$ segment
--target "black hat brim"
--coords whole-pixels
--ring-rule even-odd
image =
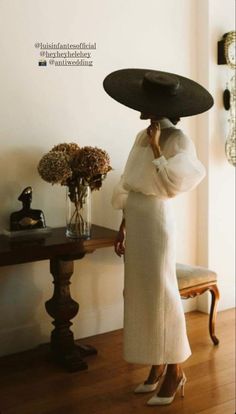
[[[105,90],[113,99],[126,106],[143,113],[154,115],[174,118],[179,117],[185,117],[203,113],[212,107],[214,102],[212,96],[206,89],[196,82],[188,78],[172,73],[147,69],[123,69],[110,73],[104,80],[103,85]],[[152,93],[144,87],[143,80],[146,74],[152,72],[156,75],[165,76],[165,75],[177,77],[180,85],[177,93],[172,95],[156,92]]]

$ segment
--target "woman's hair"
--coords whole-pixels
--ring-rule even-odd
[[[180,118],[169,118],[169,119],[175,126],[180,120]]]

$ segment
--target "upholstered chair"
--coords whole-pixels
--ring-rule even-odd
[[[211,305],[209,319],[209,333],[214,345],[219,345],[219,340],[215,334],[215,327],[217,312],[217,306],[219,298],[219,291],[217,285],[217,274],[214,272],[206,268],[198,266],[194,266],[177,263],[176,268],[178,283],[179,291],[182,299],[186,299],[195,297],[202,294],[207,291],[210,291],[211,295]]]

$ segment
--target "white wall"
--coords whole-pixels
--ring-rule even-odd
[[[198,64],[199,74],[199,79],[205,82],[215,99],[215,106],[201,118],[198,124],[198,133],[205,138],[199,141],[199,153],[208,169],[208,176],[199,190],[198,215],[199,219],[198,250],[198,262],[211,268],[218,273],[221,298],[219,305],[220,311],[235,306],[235,291],[234,287],[235,269],[235,169],[228,162],[225,155],[225,143],[228,132],[228,122],[229,112],[224,110],[222,95],[228,81],[232,77],[234,72],[225,65],[217,65],[217,43],[225,33],[235,29],[235,4],[233,0],[226,0],[223,5],[221,0],[200,0],[198,4],[199,11],[198,15],[205,21],[200,32],[199,47],[202,51]],[[198,299],[198,308],[206,312],[209,308],[209,297],[205,295]]]
[[[117,228],[121,215],[110,207],[111,191],[121,172],[136,132],[147,124],[139,120],[138,113],[120,105],[106,95],[102,87],[103,78],[113,70],[125,67],[147,67],[176,72],[194,79],[198,79],[197,54],[197,0],[150,0],[145,3],[132,0],[89,0],[85,2],[78,0],[64,1],[48,0],[1,0],[0,5],[1,97],[0,101],[1,109],[0,136],[1,143],[0,162],[0,193],[1,199],[0,228],[7,228],[9,213],[20,208],[17,197],[25,186],[30,185],[34,188],[33,207],[44,210],[48,226],[59,226],[65,224],[65,189],[58,186],[51,186],[41,180],[36,171],[36,165],[41,156],[56,143],[76,141],[81,145],[93,145],[106,149],[110,155],[114,170],[104,183],[102,190],[93,195],[93,223]],[[43,262],[2,268],[0,282],[0,355],[29,348],[41,342],[48,341],[51,328],[50,319],[44,309],[44,303],[52,295],[52,286],[47,261]],[[80,313],[74,320],[73,329],[76,337],[86,336],[122,327],[123,296],[123,262],[114,255],[112,247],[97,252],[76,263],[72,286],[72,295],[80,304]],[[35,42],[53,42],[67,43],[97,42],[93,67],[37,67],[39,51],[34,48]],[[178,228],[178,240],[177,259],[182,262],[197,263],[197,193],[193,192],[175,199],[175,205]],[[195,141],[197,132],[197,116],[183,120],[180,125]],[[196,301],[188,302],[186,309],[194,309]]]

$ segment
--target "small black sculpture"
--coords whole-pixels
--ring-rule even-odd
[[[29,186],[24,189],[18,198],[18,200],[22,202],[22,209],[16,212],[13,212],[10,217],[10,231],[20,230],[24,230],[41,228],[45,228],[46,226],[44,214],[41,210],[35,209],[31,209],[30,207],[32,200],[32,188]]]

